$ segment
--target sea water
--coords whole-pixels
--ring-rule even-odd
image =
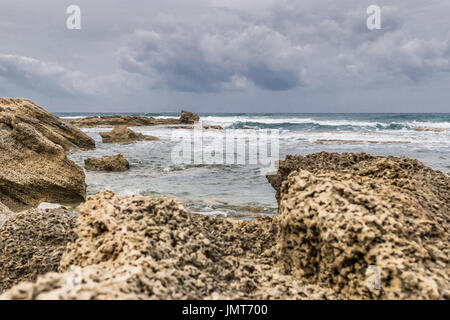
[[[176,143],[171,139],[173,130],[179,130],[187,136],[192,132],[188,129],[171,129],[154,126],[155,127],[129,127],[134,131],[158,137],[161,141],[148,141],[131,144],[102,144],[99,132],[110,131],[110,128],[81,128],[96,141],[97,146],[95,150],[78,150],[70,153],[69,157],[83,167],[85,158],[121,154],[130,162],[131,167],[129,171],[117,173],[97,172],[86,172],[87,194],[94,194],[104,189],[110,189],[118,194],[134,194],[175,197],[183,201],[187,208],[195,212],[249,219],[258,214],[275,214],[277,205],[274,191],[257,165],[197,164],[174,164],[171,160],[171,152]],[[219,125],[226,129],[232,130],[235,135],[246,135],[248,130],[267,129],[279,129],[279,146],[280,160],[288,154],[305,155],[321,151],[336,152],[365,152],[375,155],[385,155],[404,156],[417,159],[436,170],[450,173],[450,114],[261,114],[200,114],[203,124]],[[61,113],[55,115],[65,118],[75,118],[96,115],[110,115],[103,113],[82,114],[78,113]],[[130,115],[151,116],[158,118],[178,117],[178,114],[126,113]],[[222,134],[220,130],[215,134]]]

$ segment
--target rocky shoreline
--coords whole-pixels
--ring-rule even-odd
[[[70,147],[93,148],[92,141],[74,126],[131,126],[143,121],[140,117],[95,119],[62,121],[50,115],[30,101],[21,99],[0,99],[0,164],[6,167],[0,174],[0,299],[450,299],[449,237],[450,217],[450,176],[427,167],[415,159],[373,156],[363,153],[356,154],[318,153],[306,156],[290,156],[280,162],[277,174],[266,177],[276,191],[279,212],[272,217],[263,215],[251,221],[239,221],[190,213],[177,199],[135,195],[119,196],[108,190],[85,198],[84,171],[66,158],[65,151]],[[48,209],[33,208],[15,214],[17,207],[35,207],[42,202],[57,202],[68,197],[81,203],[75,211],[66,208]],[[378,272],[379,288],[368,286],[374,271]],[[193,115],[185,112],[177,121],[199,121]],[[110,159],[98,159],[97,168]]]
[[[97,116],[75,119],[63,119],[64,122],[82,128],[102,127],[127,126],[144,126],[167,125],[189,125],[199,121],[199,116],[191,112],[182,109],[179,120],[175,118],[159,119],[153,117],[120,115],[104,116],[99,117]]]

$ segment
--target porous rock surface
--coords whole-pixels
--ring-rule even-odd
[[[0,201],[14,211],[31,206],[37,206],[40,202],[71,203],[84,201],[86,188],[83,170],[67,158],[65,151],[71,148],[94,148],[96,144],[93,140],[78,129],[60,120],[28,100],[24,99],[0,98]]]
[[[100,134],[102,138],[102,143],[131,143],[139,141],[155,141],[160,140],[156,137],[151,136],[140,134],[142,133],[137,133],[127,127],[128,126],[121,125],[114,127],[113,131],[107,132],[101,132]]]
[[[345,299],[371,299],[375,298],[392,299],[450,299],[450,278],[449,259],[450,239],[449,234],[438,220],[431,215],[424,215],[425,209],[416,199],[378,178],[335,173],[316,174],[304,170],[292,172],[282,184],[279,211],[272,222],[278,227],[277,255],[281,260],[287,273],[300,278],[320,283],[327,283],[336,294]]]
[[[69,241],[74,241],[76,237],[74,231],[77,214],[71,211],[63,209],[42,210],[40,209],[31,209],[24,212],[11,215],[2,225],[0,222],[0,293],[24,280],[32,281],[36,279],[38,275],[44,274],[51,271],[57,271],[61,257]]]
[[[130,167],[129,162],[123,157],[124,156],[120,154],[113,156],[104,156],[100,158],[89,158],[84,161],[86,170],[93,171],[104,171],[119,172],[128,170]]]
[[[449,175],[431,169],[417,160],[404,157],[391,157],[374,156],[364,153],[342,153],[344,154],[323,152],[304,156],[296,156],[288,155],[284,161],[280,161],[277,174],[266,176],[276,191],[276,197],[279,203],[281,196],[281,186],[291,172],[305,170],[315,174],[331,174],[338,173],[349,174],[356,178],[365,177],[372,178],[374,183],[383,184],[401,189],[400,192],[405,193],[423,206],[422,214],[429,219],[436,219],[446,231],[450,231],[450,182]]]
[[[74,243],[69,243],[60,263],[59,273],[49,273],[38,278],[36,282],[23,282],[4,293],[0,299],[287,299],[450,299],[449,238],[448,230],[450,177],[426,167],[418,161],[404,158],[374,157],[364,154],[340,154],[321,153],[304,157],[288,157],[272,181],[278,188],[279,211],[274,217],[262,216],[252,221],[235,221],[190,213],[175,199],[138,196],[118,196],[107,190],[91,197],[79,207],[80,214],[75,231],[79,238]]]
[[[270,217],[261,217],[252,222],[236,222],[188,213],[179,201],[168,198],[155,198],[139,196],[117,196],[108,190],[89,197],[87,201],[78,208],[81,214],[76,227],[78,239],[68,245],[60,263],[60,274],[50,273],[41,277],[34,283],[24,282],[5,293],[0,299],[158,299],[249,298],[261,299],[290,298],[317,298],[332,297],[333,293],[329,290],[295,281],[290,276],[281,274],[274,258],[270,253],[275,241]]]

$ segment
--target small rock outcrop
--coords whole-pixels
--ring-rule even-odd
[[[184,110],[181,111],[180,119],[181,123],[190,124],[197,122],[201,119],[200,118],[198,115],[188,111]]]
[[[0,98],[0,201],[14,211],[37,205],[42,201],[57,203],[76,203],[84,200],[86,187],[83,170],[66,157],[65,151],[74,148],[95,148],[95,141],[72,125],[65,123],[28,100],[24,99]]]
[[[21,281],[31,281],[36,280],[37,276],[49,272],[58,270],[60,260],[68,242],[75,241],[76,237],[74,232],[75,224],[78,215],[74,212],[63,209],[42,210],[40,209],[30,209],[30,210],[12,215],[4,224],[0,224],[0,292],[8,289]]]
[[[101,171],[120,172],[128,170],[130,167],[129,162],[123,157],[124,156],[120,154],[113,156],[104,156],[100,158],[89,158],[84,161],[86,170],[93,171]]]
[[[137,133],[127,127],[128,126],[121,125],[114,127],[113,131],[107,132],[101,132],[100,134],[102,138],[103,143],[131,143],[139,141],[158,141],[159,138],[151,136],[144,135],[140,133]]]

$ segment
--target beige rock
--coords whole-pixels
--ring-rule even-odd
[[[269,181],[277,192],[276,197],[279,202],[281,196],[280,189],[282,184],[291,172],[305,170],[315,174],[319,173],[330,174],[340,173],[358,176],[369,176],[384,184],[401,187],[403,192],[420,203],[424,208],[423,214],[429,219],[437,219],[446,230],[450,232],[450,189],[449,176],[438,171],[433,170],[414,159],[390,157],[372,156],[365,153],[342,153],[344,154],[323,152],[304,156],[287,156],[285,160],[279,162],[279,168],[277,174],[267,176]]]
[[[374,298],[391,299],[450,299],[450,271],[449,267],[450,239],[449,234],[434,216],[423,214],[427,211],[418,201],[404,193],[402,189],[371,176],[355,176],[337,173],[315,174],[304,170],[292,172],[282,184],[279,211],[272,222],[278,226],[277,253],[287,273],[319,283],[327,283],[336,294],[345,299],[370,299]]]
[[[116,172],[125,171],[130,168],[129,162],[123,157],[124,156],[120,154],[113,156],[104,156],[100,158],[90,158],[85,160],[85,166],[86,170],[97,171],[111,171]]]
[[[94,148],[95,144],[93,140],[78,129],[63,122],[28,100],[22,99],[0,98],[0,121],[1,125],[0,136],[0,201],[14,211],[30,206],[37,206],[40,202],[71,203],[78,203],[84,200],[86,187],[83,170],[66,157],[65,151],[75,147],[84,148]]]
[[[273,255],[264,254],[274,246],[270,217],[260,217],[251,222],[236,222],[188,213],[179,201],[168,198],[155,198],[139,196],[117,196],[108,190],[87,198],[87,202],[78,207],[81,215],[77,223],[76,232],[79,238],[73,243],[69,243],[60,263],[60,274],[52,273],[39,277],[35,283],[23,282],[5,293],[0,299],[207,299],[211,298],[220,299],[321,298],[333,298],[332,291],[298,281],[293,281],[291,276],[281,274]]]
[[[14,131],[16,125],[25,125],[32,128],[49,140],[55,144],[62,146],[66,151],[72,148],[95,149],[95,141],[91,138],[75,127],[65,122],[61,121],[58,117],[54,116],[35,104],[30,100],[18,98],[0,98],[0,130],[7,132]]]
[[[156,141],[160,140],[156,137],[144,135],[140,133],[137,133],[126,127],[126,126],[121,125],[116,127],[110,132],[101,132],[100,134],[102,138],[103,143],[131,143],[139,141]]]

